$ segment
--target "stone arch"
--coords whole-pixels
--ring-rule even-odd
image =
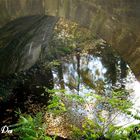
[[[139,28],[140,22],[140,0],[124,0],[96,0],[0,0],[0,10],[1,8],[0,17],[1,17],[0,24],[1,28],[5,24],[14,19],[21,17],[35,15],[50,15],[59,17],[63,17],[76,22],[83,26],[88,28],[95,34],[99,36],[108,42],[112,47],[118,51],[123,58],[129,65],[135,74],[138,79],[140,79],[140,58],[139,60],[140,52],[140,26]]]

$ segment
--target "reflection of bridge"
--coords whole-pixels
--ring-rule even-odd
[[[1,27],[6,23],[10,22],[10,21],[20,17],[26,16],[37,15],[49,15],[63,17],[74,21],[82,25],[91,29],[93,33],[99,36],[104,39],[116,49],[124,59],[128,63],[139,80],[140,78],[140,26],[139,28],[140,22],[140,0],[0,0],[0,23]]]

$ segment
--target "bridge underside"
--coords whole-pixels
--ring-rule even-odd
[[[129,65],[135,74],[140,81],[140,26],[139,28],[140,22],[140,1],[138,0],[81,0],[0,0],[0,27],[1,25],[0,34],[0,44],[1,50],[7,44],[3,44],[1,36],[3,35],[3,28],[5,24],[15,19],[22,17],[36,15],[51,15],[57,17],[63,17],[76,22],[83,26],[88,28],[96,35],[102,38],[108,42],[111,46],[119,52],[122,57]],[[52,21],[53,25],[57,18],[53,18],[56,19]],[[23,23],[22,26],[26,26]],[[51,30],[52,28],[54,26],[51,26]]]

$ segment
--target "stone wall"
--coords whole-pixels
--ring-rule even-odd
[[[25,16],[38,15],[50,15],[54,16],[63,17],[76,22],[83,26],[91,29],[94,34],[102,38],[108,42],[112,47],[116,49],[127,63],[128,63],[139,80],[140,78],[140,26],[139,28],[140,22],[140,0],[0,0],[0,10],[1,8],[0,17],[0,25],[2,26],[8,22],[17,18]]]
[[[32,66],[39,60],[43,59],[48,52],[47,51],[48,45],[51,35],[52,35],[55,24],[57,22],[58,18],[51,16],[32,16],[28,17],[25,17],[17,19],[4,26],[0,31],[0,76],[8,75],[8,74],[17,72],[28,69]]]

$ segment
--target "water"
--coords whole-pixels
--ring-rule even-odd
[[[96,48],[85,53],[83,53],[77,52],[76,54],[68,56],[67,58],[63,58],[62,62],[59,67],[57,70],[57,68],[53,69],[54,84],[54,88],[57,89],[65,89],[65,92],[69,94],[77,94],[83,97],[87,94],[91,93],[97,95],[106,96],[111,97],[112,91],[117,90],[123,90],[129,93],[127,99],[132,101],[133,105],[131,109],[130,109],[134,115],[135,114],[140,115],[140,97],[139,92],[140,88],[140,84],[137,80],[133,74],[133,73],[129,67],[121,58],[121,57],[108,46],[98,46],[98,48]],[[102,110],[103,114],[108,114],[108,110],[106,110],[102,107],[102,103],[98,103],[98,105],[94,105],[98,101],[95,98],[91,100],[86,97],[86,103],[84,104],[88,107],[83,108],[79,108],[78,112],[81,113],[81,112],[86,116],[90,118],[92,118],[96,117],[96,112],[97,114],[98,110]],[[119,112],[112,112],[111,118],[112,118],[116,115],[116,118],[114,119],[113,123],[116,125],[120,126],[120,125],[125,127],[129,125],[134,124],[140,123],[140,121],[133,118],[122,113],[116,114]],[[75,107],[73,106],[73,111]]]
[[[1,119],[2,125],[9,125],[14,123],[17,121],[18,117],[15,112],[19,110],[23,113],[35,114],[37,112],[41,111],[43,105],[47,103],[50,98],[49,93],[44,95],[45,89],[46,87],[50,89],[61,89],[65,90],[65,93],[71,94],[78,95],[84,98],[84,103],[78,104],[74,102],[70,103],[64,102],[70,106],[71,115],[75,115],[80,117],[74,117],[73,121],[80,123],[85,116],[95,121],[100,125],[105,125],[99,120],[98,116],[101,115],[107,120],[106,124],[113,120],[113,124],[120,125],[125,127],[129,125],[134,124],[140,123],[140,121],[133,119],[133,117],[130,117],[113,109],[106,104],[106,101],[100,101],[95,97],[104,97],[104,99],[107,97],[112,98],[112,91],[124,91],[126,100],[130,100],[134,103],[131,109],[132,113],[140,115],[140,97],[139,93],[140,87],[140,83],[136,79],[133,73],[129,67],[115,51],[111,49],[111,47],[105,44],[106,45],[101,45],[87,51],[81,52],[78,51],[68,56],[60,58],[58,64],[50,67],[46,69],[42,65],[38,64],[34,66],[29,70],[6,77],[0,80],[1,89],[5,89],[3,91],[4,95],[7,95],[6,99],[3,100],[3,96],[1,91],[1,108],[0,106],[1,114]],[[91,94],[91,97],[86,95]]]

